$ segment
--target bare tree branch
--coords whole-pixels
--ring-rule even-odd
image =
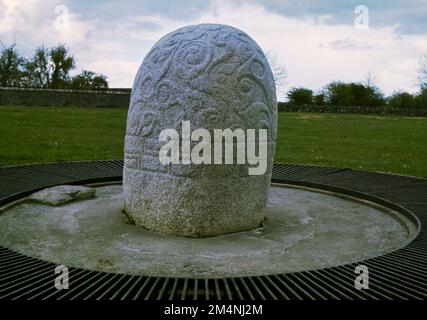
[[[364,78],[364,81],[362,82],[366,87],[370,88],[375,86],[376,78],[375,74],[374,74],[370,69]]]
[[[427,54],[425,54],[420,58],[419,63],[418,76],[419,84],[421,89],[426,88],[427,88]]]
[[[3,48],[5,50],[6,49],[6,45],[1,41],[3,40],[0,40],[0,44]]]
[[[286,68],[282,65],[281,65],[277,56],[270,51],[266,52],[266,57],[270,65],[273,75],[276,86],[276,89],[279,94],[284,93],[285,89],[287,74]]]

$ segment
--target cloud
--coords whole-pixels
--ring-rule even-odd
[[[0,2],[0,20],[1,20],[5,19],[7,12],[6,13],[7,8],[5,4],[1,1]]]
[[[319,89],[332,80],[355,81],[362,81],[370,70],[376,77],[377,84],[387,93],[393,92],[395,88],[403,88],[413,92],[417,90],[415,78],[419,54],[427,50],[427,37],[419,35],[401,35],[396,32],[396,26],[381,27],[364,30],[357,29],[352,25],[336,25],[311,23],[302,19],[287,17],[257,5],[246,5],[234,6],[224,2],[218,2],[215,15],[208,13],[197,21],[204,21],[226,23],[239,27],[252,36],[261,46],[264,50],[273,52],[286,67],[289,75],[288,86],[304,86],[314,89]]]
[[[366,42],[356,42],[346,38],[345,39],[341,39],[335,40],[325,44],[321,43],[317,46],[320,48],[331,48],[335,50],[368,50],[374,47],[368,43]]]
[[[56,44],[60,42],[66,42],[68,46],[81,45],[87,38],[89,33],[94,27],[90,21],[81,20],[78,13],[68,12],[68,28],[57,28],[55,22],[59,15],[54,11],[60,2],[56,1],[50,1],[30,0],[25,2],[10,0],[3,0],[2,4],[6,8],[4,16],[0,21],[0,39],[10,44],[16,41],[20,48],[27,54],[31,53],[36,46],[44,44],[48,46]]]
[[[28,57],[38,45],[54,46],[59,42],[65,42],[78,59],[77,64],[80,69],[87,69],[106,74],[112,87],[130,87],[143,57],[160,37],[184,25],[206,22],[229,24],[244,30],[258,42],[265,52],[271,52],[288,71],[287,87],[300,86],[318,90],[332,80],[362,81],[369,71],[374,74],[377,84],[387,93],[392,93],[396,88],[413,92],[417,91],[416,76],[420,54],[427,52],[427,34],[420,32],[426,22],[416,19],[424,9],[415,7],[419,1],[410,0],[405,2],[391,1],[379,1],[382,5],[367,1],[371,14],[370,18],[371,26],[368,30],[359,30],[354,27],[354,7],[357,2],[329,1],[279,1],[271,0],[227,1],[223,0],[199,1],[125,1],[118,3],[111,1],[50,1],[32,0],[24,1],[0,0],[0,40],[10,43],[16,40],[19,49]],[[62,3],[69,8],[69,28],[63,30],[55,28],[55,20],[58,16],[54,9]],[[406,18],[399,20],[399,16],[403,17],[414,15],[414,24],[410,24]],[[399,13],[398,9],[408,4],[405,12]],[[390,22],[378,23],[379,16]],[[409,33],[411,26],[419,31]]]
[[[91,19],[95,18],[99,18],[123,22],[127,20],[130,14],[137,16],[152,16],[160,15],[166,18],[171,19],[185,21],[189,19],[193,19],[201,15],[204,11],[208,10],[212,4],[212,0],[137,0],[130,0],[122,1],[119,5],[117,1],[109,0],[105,1],[74,1],[70,3],[70,9],[82,12],[83,17]]]
[[[143,19],[135,19],[134,23],[128,27],[130,28],[128,29],[137,30],[156,31],[162,30],[162,26],[156,22],[147,19],[141,18]]]
[[[403,34],[427,34],[427,2],[424,0],[367,0],[363,1],[357,0],[327,0],[323,1],[301,0],[290,0],[286,1],[276,0],[247,0],[252,4],[259,5],[268,11],[285,16],[304,20],[308,17],[319,17],[326,16],[329,18],[320,22],[333,25],[353,25],[357,15],[354,11],[357,5],[363,5],[368,8],[371,27],[377,27],[398,26],[396,32]]]

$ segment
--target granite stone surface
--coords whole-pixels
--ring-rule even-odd
[[[157,42],[145,58],[135,78],[128,115],[125,143],[125,161],[123,179],[126,213],[135,224],[162,233],[181,236],[197,237],[212,236],[255,228],[263,222],[268,190],[270,183],[277,128],[277,110],[275,86],[272,72],[264,53],[252,38],[242,31],[226,25],[202,24],[184,27],[166,35]],[[261,175],[248,175],[249,164],[162,164],[159,159],[159,151],[162,145],[158,138],[163,129],[173,129],[181,133],[182,121],[190,121],[192,130],[203,128],[209,130],[213,138],[213,129],[263,129],[267,129],[267,171]]]

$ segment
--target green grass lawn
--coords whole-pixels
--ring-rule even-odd
[[[427,177],[427,118],[391,117],[356,115],[297,113],[280,113],[277,145],[275,158],[275,162],[299,163],[352,168],[373,171],[391,172],[401,174]],[[97,159],[119,159],[123,157],[123,142],[127,110],[120,108],[63,108],[41,107],[12,107],[0,106],[0,166],[16,164]]]

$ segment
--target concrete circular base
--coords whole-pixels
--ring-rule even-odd
[[[359,261],[390,252],[404,246],[415,234],[416,226],[401,214],[368,202],[357,201],[346,197],[300,189],[276,186],[271,186],[266,214],[268,220],[263,228],[213,237],[197,239],[162,235],[130,224],[122,212],[123,204],[122,185],[113,185],[97,188],[97,198],[68,204],[61,207],[50,207],[38,204],[23,203],[11,208],[0,216],[0,245],[28,255],[71,267],[76,267],[101,271],[153,276],[202,278],[261,275],[299,271],[328,267]]]

